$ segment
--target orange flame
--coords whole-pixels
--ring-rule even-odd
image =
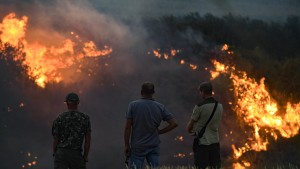
[[[75,61],[80,62],[85,56],[90,57],[106,56],[112,52],[112,48],[105,45],[103,50],[97,49],[95,43],[91,41],[83,43],[82,45],[78,44],[70,39],[67,38],[63,41],[57,44],[57,46],[51,46],[49,47],[43,44],[37,42],[29,43],[26,40],[25,36],[26,30],[26,26],[28,21],[28,17],[24,16],[20,19],[17,19],[15,14],[11,13],[4,17],[2,23],[0,23],[0,40],[4,43],[8,43],[16,47],[21,43],[24,47],[24,51],[26,55],[25,61],[23,63],[24,66],[28,66],[29,68],[27,73],[29,77],[33,79],[38,86],[44,88],[47,83],[52,82],[60,82],[64,79],[59,70],[67,68],[75,64]],[[74,36],[78,39],[79,37],[78,35]],[[71,35],[74,35],[74,32],[71,32]]]
[[[177,153],[179,154],[175,154],[174,157],[177,158],[184,158],[186,155],[183,153]]]
[[[153,50],[153,54],[158,58],[161,58],[161,54],[159,53],[159,49],[157,50]]]
[[[198,68],[198,66],[193,64],[189,64],[190,68],[194,70]]]
[[[175,139],[175,141],[182,141],[180,142],[184,141],[184,137],[182,136],[177,136]]]
[[[28,21],[28,17],[24,16],[23,16],[21,20],[15,18],[15,13],[11,13],[4,17],[2,24],[0,22],[0,33],[1,31],[0,38],[3,43],[9,43],[14,46],[17,46],[19,43],[24,41],[25,33],[26,29],[26,25]]]
[[[156,49],[158,50],[153,50],[153,55],[158,58],[160,59],[163,58],[166,60],[170,59],[170,56],[177,56],[175,55],[181,51],[179,50],[171,49],[170,52],[170,54],[166,53],[160,53],[160,49]],[[198,65],[191,63],[185,63],[187,62],[183,59],[182,59],[178,62],[182,65],[187,64],[190,69],[194,70],[198,69]]]
[[[155,56],[160,59],[163,55],[163,57],[166,61],[167,60],[171,57],[169,56],[175,56],[178,52],[179,54],[180,50],[171,49],[170,52],[171,53],[160,53],[160,49],[156,49],[158,50],[154,50],[152,51],[154,55]]]
[[[241,148],[236,148],[234,144],[232,147],[234,154],[234,158],[237,159],[242,156],[245,152],[253,150],[258,151],[267,150],[268,140],[264,135],[268,134],[276,140],[278,138],[278,134],[283,137],[288,138],[295,136],[299,132],[300,122],[300,102],[297,104],[292,104],[288,102],[286,106],[286,112],[279,112],[278,105],[275,100],[271,97],[264,84],[264,78],[262,78],[258,84],[254,79],[249,77],[245,72],[236,70],[235,66],[227,66],[215,60],[212,61],[216,71],[210,71],[212,79],[216,78],[220,74],[228,74],[233,84],[233,88],[236,104],[234,108],[233,108],[239,118],[240,119],[253,129],[249,137],[251,138]],[[249,162],[243,162],[243,166],[250,166]],[[235,168],[241,168],[241,164],[234,164]],[[229,46],[221,48],[226,50]]]

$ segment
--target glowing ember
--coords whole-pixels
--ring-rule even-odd
[[[24,107],[25,105],[22,101],[19,106],[20,107]]]
[[[153,50],[153,55],[160,59],[162,58],[166,60],[170,59],[170,55],[171,56],[173,57],[177,55],[176,54],[180,52],[180,50],[171,49],[170,52],[170,54],[166,53],[160,53],[160,49],[156,49],[158,50]],[[198,66],[192,63],[187,63],[187,65],[188,65],[190,69],[195,70],[199,67]],[[179,63],[182,65],[186,64],[186,61],[182,59],[181,59]]]
[[[155,56],[159,58],[161,58],[161,54],[159,53],[159,49],[157,50],[153,50],[154,57]]]
[[[225,43],[221,49],[223,51],[227,51],[229,48],[230,47],[226,44]]]
[[[186,155],[183,153],[179,153],[173,156],[176,158],[184,158]]]
[[[78,35],[75,35],[73,31],[70,35],[74,35],[78,42],[75,42],[67,38],[63,41],[58,40],[56,46],[49,46],[42,44],[39,42],[27,42],[25,36],[26,30],[26,26],[29,18],[25,16],[20,19],[17,19],[15,14],[12,13],[3,18],[3,20],[0,24],[0,40],[4,43],[8,43],[17,48],[20,44],[23,45],[26,56],[25,60],[22,64],[29,68],[27,73],[30,78],[34,80],[37,85],[44,88],[47,83],[52,82],[60,82],[64,80],[64,78],[60,72],[62,70],[70,67],[79,62],[80,63],[84,57],[96,57],[109,55],[112,51],[112,48],[105,45],[103,50],[98,50],[94,42],[90,41],[85,43],[80,40]]]
[[[263,77],[258,84],[253,78],[249,78],[246,72],[236,70],[235,66],[227,66],[215,60],[212,60],[216,71],[211,71],[212,80],[220,74],[228,74],[233,84],[233,88],[235,100],[235,104],[233,108],[240,120],[246,123],[252,130],[252,132],[247,132],[250,139],[243,146],[238,148],[234,145],[231,146],[234,152],[234,158],[237,159],[242,156],[245,152],[252,151],[258,151],[267,150],[267,146],[269,143],[266,134],[268,134],[276,140],[278,138],[278,134],[283,137],[288,138],[295,136],[299,132],[300,120],[300,103],[296,104],[287,103],[286,108],[286,112],[279,112],[278,105],[274,99],[270,95],[265,86]],[[234,168],[241,168],[242,166],[249,167],[250,163],[243,160],[242,164],[234,164]],[[227,50],[229,46],[225,46],[221,49]]]
[[[160,59],[163,55],[163,57],[166,61],[167,60],[171,57],[169,56],[175,56],[178,52],[179,54],[180,50],[171,49],[170,52],[171,53],[160,53],[160,49],[156,49],[158,50],[153,50],[153,52],[154,56],[155,56]]]
[[[171,53],[171,56],[175,56],[176,54],[180,52],[180,50],[178,50],[172,49],[170,53]]]
[[[27,152],[29,153],[25,153],[26,159],[28,160],[26,160],[27,162],[20,167],[25,168],[31,168],[37,165],[38,164],[36,155],[34,158],[31,152]],[[23,152],[20,153],[23,154]]]
[[[188,65],[190,66],[190,68],[194,70],[197,69],[198,66],[193,64]]]
[[[177,136],[175,139],[175,141],[182,141],[180,142],[184,141],[184,137],[182,136]]]

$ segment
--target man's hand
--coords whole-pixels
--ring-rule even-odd
[[[126,157],[129,157],[131,152],[130,146],[125,146],[125,148],[124,152]]]
[[[53,152],[52,156],[54,157],[57,150],[57,146],[59,142],[59,140],[57,136],[53,136]]]
[[[88,156],[90,148],[91,140],[91,133],[89,132],[85,134],[84,150],[83,157],[85,162],[88,162]]]
[[[195,121],[191,119],[188,123],[186,129],[189,134],[194,135],[195,135],[195,131],[193,131],[193,129]]]
[[[83,156],[84,161],[87,162],[88,162],[88,157],[87,156]]]
[[[173,118],[167,121],[168,125],[164,128],[160,130],[158,128],[158,134],[163,134],[168,132],[172,130],[178,126],[177,122],[175,118]]]
[[[125,126],[124,135],[125,150],[124,151],[126,157],[129,157],[130,155],[131,150],[130,146],[130,142],[129,139],[130,141],[131,130],[132,124],[132,120],[131,118],[127,118]]]

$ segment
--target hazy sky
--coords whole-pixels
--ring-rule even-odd
[[[230,13],[237,15],[248,16],[252,18],[264,19],[276,21],[283,21],[288,15],[296,15],[300,16],[300,0],[224,0],[149,0],[87,0],[64,0],[73,3],[78,3],[84,6],[88,4],[97,9],[101,13],[112,15],[116,17],[129,18],[135,18],[152,16],[173,15],[184,15],[193,12],[197,12],[201,14],[211,13],[220,16]],[[26,11],[33,4],[46,4],[56,2],[49,0],[1,0],[0,5],[2,4],[1,10],[3,11],[8,10],[3,6],[10,6],[19,10]]]
[[[146,16],[152,16],[171,15],[169,14],[178,15],[182,15],[187,14],[191,12],[197,12],[201,14],[210,13],[221,16],[222,15],[230,13],[237,15],[248,16],[252,18],[270,19],[275,20],[280,20],[284,19],[289,15],[300,15],[300,1],[298,0],[231,0],[150,0],[121,0],[123,1],[115,0],[90,0],[93,5],[100,11],[106,12],[118,16],[129,16],[133,17]]]

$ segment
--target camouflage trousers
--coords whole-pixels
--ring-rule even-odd
[[[54,161],[54,169],[86,169],[86,164],[81,153],[81,152],[74,150],[67,149],[63,149],[59,148],[56,152],[55,154]]]

